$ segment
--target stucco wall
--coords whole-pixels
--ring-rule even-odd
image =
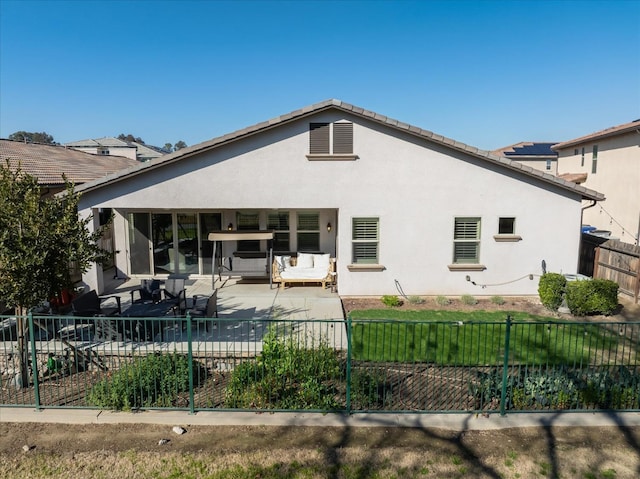
[[[597,227],[598,229],[611,231],[613,237],[633,244],[640,231],[640,134],[633,132],[624,135],[587,142],[559,151],[559,173],[588,173],[587,179],[582,186],[604,193],[607,199],[600,204],[604,210],[598,205],[592,208],[585,209],[583,223]],[[593,145],[598,145],[597,173],[592,173]],[[581,150],[585,148],[585,157],[584,166],[581,165]],[[574,153],[577,148],[579,154]]]
[[[212,211],[246,209],[312,209],[338,212],[336,233],[339,290],[342,295],[368,295],[397,294],[396,279],[406,294],[483,295],[508,295],[537,294],[537,275],[532,282],[526,275],[541,273],[541,261],[545,261],[549,271],[576,273],[580,232],[580,200],[579,196],[532,179],[412,136],[339,112],[326,112],[317,115],[172,164],[84,195],[82,201],[83,206],[120,208]],[[312,121],[331,122],[344,119],[354,122],[354,151],[359,157],[354,161],[309,161],[306,157],[309,140],[308,124]],[[351,261],[351,218],[374,215],[380,222],[380,263],[386,268],[381,271],[349,271],[347,266]],[[487,267],[481,272],[449,271],[453,253],[453,226],[455,216],[478,216],[482,218],[480,262]],[[516,233],[523,238],[517,242],[496,242],[498,217],[516,217]],[[464,280],[467,274],[478,284],[504,284],[482,288]]]

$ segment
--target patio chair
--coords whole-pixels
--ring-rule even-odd
[[[185,279],[167,279],[165,282],[165,287],[161,290],[165,301],[174,305],[174,312],[177,312],[182,315],[186,310],[186,296]]]
[[[212,321],[206,319],[209,318],[218,318],[217,301],[217,290],[214,290],[213,294],[209,296],[205,305],[197,305],[198,295],[193,295],[193,307],[187,312],[195,321],[204,320],[205,324],[205,331],[209,331],[211,326]]]
[[[95,290],[92,290],[76,298],[71,302],[72,312],[74,316],[86,317],[101,316],[119,316],[121,313],[121,302],[119,296],[109,296],[99,297]],[[103,302],[110,299],[115,299],[115,303],[110,306],[103,306]]]
[[[142,279],[140,288],[131,291],[131,303],[150,301],[157,302],[161,301],[161,292],[160,288],[161,284],[161,281],[156,279]],[[140,298],[135,300],[136,292]]]

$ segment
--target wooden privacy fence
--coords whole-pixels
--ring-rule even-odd
[[[616,240],[608,240],[600,245],[596,250],[593,277],[600,279],[607,279],[615,281],[619,286],[619,292],[631,297],[635,303],[638,303],[640,292],[640,246],[626,243]]]

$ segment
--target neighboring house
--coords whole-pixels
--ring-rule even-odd
[[[578,181],[585,187],[602,192],[606,195],[606,201],[596,204],[585,198],[582,223],[610,233],[611,237],[627,243],[637,244],[640,233],[640,119],[632,122],[620,125],[585,136],[553,145],[553,150],[558,152],[558,170],[563,178]]]
[[[605,197],[600,193],[422,129],[337,100],[328,100],[193,146],[81,186],[80,214],[85,217],[100,208],[111,208],[115,214],[115,235],[119,276],[147,278],[175,274],[193,278],[210,276],[213,250],[208,234],[220,230],[275,230],[275,252],[326,252],[337,258],[338,288],[342,295],[375,295],[404,293],[408,295],[537,295],[537,277],[544,270],[571,273],[577,272],[582,200],[599,201]],[[222,242],[222,257],[265,256],[266,240]],[[90,286],[102,291],[102,273],[97,265],[83,278]]]
[[[552,142],[521,142],[516,144],[501,148],[492,152],[493,154],[506,157],[538,170],[546,172],[555,175],[557,174],[557,160],[558,154],[550,148],[556,143]]]
[[[156,147],[136,142],[128,142],[112,137],[103,137],[105,138],[83,140],[65,143],[64,146],[89,153],[100,155],[112,155],[123,156],[143,162],[158,158],[167,153]]]
[[[116,156],[102,156],[89,154],[62,146],[27,143],[4,139],[0,139],[0,160],[3,166],[9,162],[10,169],[17,169],[19,165],[23,171],[37,178],[44,194],[52,195],[63,190],[64,186],[63,173],[70,182],[77,185],[100,178],[106,175],[137,164],[137,162],[127,158]]]

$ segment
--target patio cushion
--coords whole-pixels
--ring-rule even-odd
[[[299,268],[313,268],[313,255],[308,253],[298,253],[296,267]]]

